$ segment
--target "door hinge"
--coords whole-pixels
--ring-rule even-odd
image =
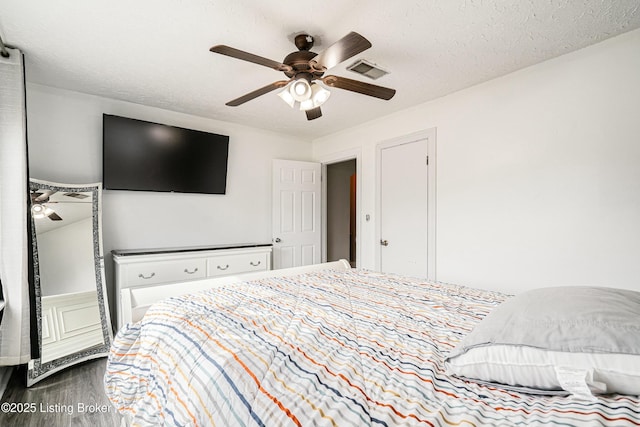
[[[426,164],[428,167],[429,163],[429,157],[427,154],[426,159]]]

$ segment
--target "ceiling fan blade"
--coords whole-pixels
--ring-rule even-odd
[[[283,80],[281,81],[277,81],[261,88],[246,94],[240,97],[226,103],[227,106],[238,106],[246,102],[279,88],[286,86],[291,80]]]
[[[68,193],[65,193],[64,196],[73,198],[81,200],[91,197],[91,196],[84,193],[72,192]]]
[[[280,71],[292,71],[291,67],[276,61],[253,54],[237,49],[224,45],[217,45],[210,48],[210,51],[216,53],[232,57],[238,59],[250,62]]]
[[[351,32],[327,48],[316,56],[311,62],[316,64],[325,70],[333,67],[347,59],[356,55],[371,47],[372,45],[368,40],[361,35],[355,32]]]
[[[32,201],[35,202],[44,202],[48,201],[49,197],[57,192],[56,190],[45,190],[42,192],[32,193]]]
[[[337,76],[331,75],[330,76],[326,76],[321,79],[327,86],[343,89],[387,100],[391,99],[395,95],[396,90],[359,81]]]
[[[321,108],[319,107],[315,107],[317,108],[310,109],[305,111],[308,120],[313,120],[321,117],[322,115]]]
[[[57,213],[53,212],[51,214],[47,215],[49,219],[50,219],[54,221],[61,221],[62,219]]]

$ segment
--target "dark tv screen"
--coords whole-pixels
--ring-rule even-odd
[[[228,156],[229,137],[222,135],[187,129],[111,115],[103,114],[103,185],[104,189],[213,194],[225,194]]]

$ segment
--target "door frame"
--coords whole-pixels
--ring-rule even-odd
[[[322,262],[327,262],[327,165],[355,159],[356,161],[356,267],[361,266],[361,258],[362,250],[361,237],[362,235],[360,214],[362,210],[362,205],[361,201],[362,193],[362,180],[361,176],[362,168],[362,150],[360,147],[326,155],[316,160],[321,163],[321,169],[322,183],[321,187],[322,201]]]
[[[381,190],[382,150],[388,148],[427,139],[427,154],[429,161],[427,169],[427,228],[427,279],[436,281],[436,227],[437,223],[436,218],[436,175],[436,129],[435,127],[379,142],[376,146],[376,205],[375,210],[376,214],[375,239],[375,266],[376,270],[380,270],[381,266],[381,249],[379,243],[381,239],[381,225],[382,197]]]

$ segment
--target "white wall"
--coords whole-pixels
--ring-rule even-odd
[[[424,129],[437,127],[437,280],[515,292],[535,287],[565,284],[589,284],[640,289],[640,96],[640,29],[601,43],[358,127],[313,142],[314,159],[355,147],[361,147],[363,156],[361,221],[362,267],[375,268],[375,163],[377,143]],[[372,221],[364,222],[365,214],[372,214]]]
[[[28,83],[27,92],[29,164],[31,177],[65,183],[101,182],[102,168],[102,114],[106,113],[221,134],[230,135],[227,195],[213,195],[112,191],[103,191],[103,237],[109,289],[113,286],[109,252],[113,249],[124,249],[208,245],[251,242],[266,243],[271,242],[271,162],[273,158],[311,160],[311,142],[284,135],[243,126],[100,97]]]

